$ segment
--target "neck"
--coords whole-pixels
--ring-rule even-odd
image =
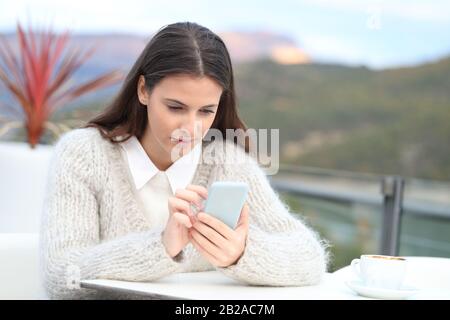
[[[145,151],[151,160],[160,171],[166,171],[173,163],[170,158],[170,154],[166,151],[160,143],[154,139],[154,136],[150,132],[150,131],[146,129],[142,138],[139,140]]]

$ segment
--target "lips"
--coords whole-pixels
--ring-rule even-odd
[[[171,140],[175,142],[182,143],[187,143],[192,141],[192,139],[180,137],[177,138],[171,137]]]

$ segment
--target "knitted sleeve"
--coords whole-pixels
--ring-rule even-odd
[[[162,242],[162,228],[128,234],[108,241],[101,241],[99,225],[99,210],[97,200],[99,180],[95,176],[96,168],[99,164],[98,146],[93,146],[93,141],[75,131],[66,134],[58,141],[51,161],[44,204],[40,233],[40,261],[43,283],[49,297],[55,299],[86,299],[95,298],[95,290],[79,288],[79,279],[93,279],[97,278],[133,281],[150,281],[175,272],[179,269],[181,263],[173,259],[167,254]]]
[[[328,243],[320,238],[317,233],[298,217],[291,214],[287,206],[280,199],[276,192],[272,189],[264,172],[256,161],[239,147],[230,148],[231,143],[227,143],[226,154],[226,161],[218,167],[217,179],[243,181],[249,184],[249,191],[247,202],[249,209],[249,228],[244,253],[235,264],[225,268],[217,267],[216,269],[237,280],[252,285],[287,286],[301,286],[318,284],[326,271],[329,257],[327,251]]]

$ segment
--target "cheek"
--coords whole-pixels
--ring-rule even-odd
[[[210,117],[207,118],[209,119],[203,119],[202,122],[202,136],[204,137],[207,132],[211,127],[214,121],[214,116]]]
[[[173,126],[174,120],[170,113],[166,112],[160,106],[160,110],[150,110],[148,113],[148,121],[150,126],[153,130],[152,131],[156,136],[160,137],[164,137],[169,136],[174,129],[172,128]]]

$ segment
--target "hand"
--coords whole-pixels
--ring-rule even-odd
[[[202,208],[202,201],[207,198],[207,189],[199,185],[190,185],[183,189],[178,189],[173,197],[169,197],[168,201],[169,213],[169,218],[164,231],[162,240],[168,254],[172,258],[179,254],[189,242],[188,233],[188,228],[191,228],[195,218],[190,206],[192,204],[196,205],[198,208]]]
[[[249,209],[246,203],[243,205],[237,227],[233,230],[221,221],[214,217],[204,212],[199,212],[197,216],[198,220],[189,231],[189,239],[206,260],[215,266],[220,267],[226,267],[236,263],[243,254],[246,244],[246,240],[248,232],[249,222]]]

